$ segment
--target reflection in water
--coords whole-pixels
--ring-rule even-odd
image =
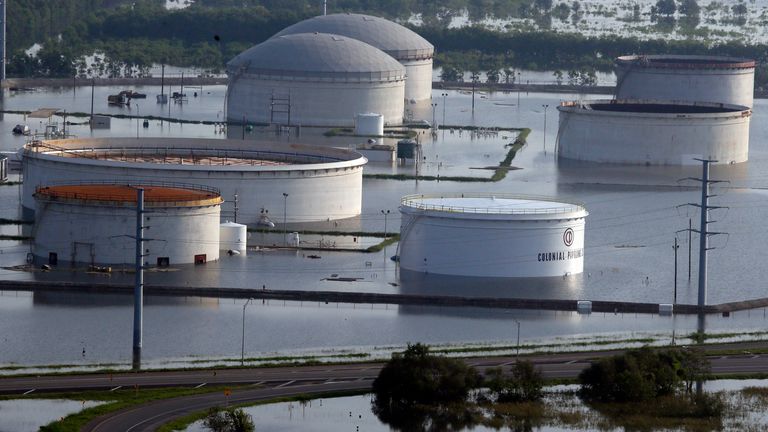
[[[48,292],[37,292],[33,293],[33,305],[38,306],[71,306],[79,308],[101,307],[112,306],[133,306],[133,296],[128,294],[95,293],[89,292]],[[148,306],[168,305],[173,306],[216,308],[220,307],[222,300],[217,298],[203,297],[152,296],[144,295],[144,304]],[[231,301],[223,300],[229,303]]]
[[[584,278],[583,274],[573,275],[565,277],[521,278],[488,278],[440,275],[404,270],[400,270],[401,294],[429,295],[513,298],[579,299],[583,294],[583,286]]]

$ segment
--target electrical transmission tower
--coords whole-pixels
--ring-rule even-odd
[[[692,206],[700,208],[700,225],[699,229],[688,228],[677,232],[690,231],[695,232],[699,234],[699,266],[698,289],[698,305],[700,309],[707,305],[707,259],[708,251],[715,248],[709,247],[709,236],[725,234],[724,232],[709,231],[708,225],[717,221],[709,220],[709,211],[715,209],[728,208],[726,207],[709,205],[709,199],[716,196],[710,193],[710,185],[716,183],[721,183],[726,181],[718,180],[711,180],[709,177],[710,164],[718,161],[707,159],[694,159],[702,163],[702,178],[687,178],[687,180],[692,180],[702,183],[701,194],[701,201],[699,204],[693,203],[684,204],[683,206]]]

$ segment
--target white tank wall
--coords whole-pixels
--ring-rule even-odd
[[[375,112],[383,115],[385,124],[392,125],[402,125],[404,109],[405,80],[378,83],[354,82],[313,82],[278,80],[273,80],[246,75],[230,81],[227,99],[227,116],[230,121],[242,122],[244,117],[247,122],[271,123],[271,106],[273,94],[281,98],[286,98],[290,93],[291,114],[290,123],[294,125],[315,126],[338,126],[353,127],[356,113]],[[287,114],[275,113],[273,118],[275,123],[288,124]]]
[[[557,219],[507,220],[502,217],[482,219],[465,219],[461,213],[453,216],[437,212],[416,212],[401,205],[401,238],[399,248],[400,265],[402,269],[435,274],[488,277],[537,277],[560,276],[583,272],[583,261],[585,217]],[[563,239],[564,233],[569,228],[573,230],[574,236],[571,246],[566,246]]]
[[[433,59],[426,60],[400,60],[406,69],[405,99],[408,101],[412,100],[417,101],[427,100],[431,98],[432,91],[433,65]]]
[[[124,206],[96,206],[39,200],[35,215],[33,254],[46,263],[50,252],[57,252],[59,264],[70,262],[91,265],[91,250],[95,265],[133,265],[135,258],[135,239],[125,237],[135,235],[135,203]],[[219,231],[220,205],[201,207],[147,207],[148,211],[156,210],[161,213],[145,215],[145,225],[151,228],[145,231],[145,236],[154,240],[145,242],[145,249],[149,250],[145,262],[152,266],[156,266],[158,257],[169,257],[171,265],[194,263],[194,255],[205,254],[207,261],[217,260],[219,256]],[[77,256],[72,256],[75,252],[75,242],[77,242]]]
[[[220,250],[235,250],[241,252],[245,252],[247,248],[247,226],[245,225],[232,222],[225,222],[220,225],[220,242],[219,246]]]
[[[184,165],[141,163],[128,163],[88,159],[66,158],[27,151],[23,160],[24,177],[22,203],[27,212],[35,208],[33,194],[36,187],[64,182],[96,180],[177,182],[210,186],[219,189],[224,200],[224,211],[231,212],[234,195],[238,194],[239,222],[251,225],[257,224],[261,209],[268,209],[270,218],[278,223],[283,221],[284,198],[282,193],[287,193],[287,216],[285,220],[289,223],[334,220],[358,216],[361,211],[363,166],[367,160],[361,157],[357,160],[283,166],[261,166],[210,167],[203,165]],[[222,140],[182,140],[164,139],[170,149],[176,146],[211,148],[236,145]],[[134,145],[141,141],[126,139],[102,139],[93,145],[121,148],[130,142]],[[274,146],[273,151],[302,152],[305,146],[288,145]],[[333,153],[334,149],[323,149],[333,156],[342,157]],[[255,144],[241,144],[246,148]]]
[[[616,69],[617,78],[616,99],[650,99],[671,100],[691,102],[709,102],[741,105],[752,108],[753,104],[754,84],[754,68],[742,69],[674,69],[618,65]]]
[[[731,113],[703,114],[661,114],[610,112],[591,110],[564,110],[558,106],[559,113],[558,151],[559,157],[592,162],[658,165],[679,165],[698,164],[693,158],[717,159],[718,164],[740,163],[748,160],[750,111]]]

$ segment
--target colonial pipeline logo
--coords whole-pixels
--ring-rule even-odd
[[[571,260],[582,258],[584,253],[583,248],[578,249],[568,250],[557,250],[537,253],[537,261],[542,262]],[[568,249],[573,245],[575,238],[575,234],[572,228],[568,228],[564,231],[562,239],[564,244]]]
[[[563,241],[565,245],[565,246],[570,247],[573,243],[574,237],[574,233],[573,229],[569,228],[567,228],[564,233],[563,236]]]

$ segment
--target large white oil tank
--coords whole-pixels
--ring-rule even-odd
[[[220,206],[223,201],[218,190],[209,187],[177,184],[171,186],[147,181],[130,184],[84,183],[38,187],[34,195],[37,206],[35,216],[33,253],[38,261],[55,265],[67,263],[73,265],[133,265],[135,261],[135,244],[136,222],[137,188],[144,188],[144,205],[146,213],[143,220],[146,236],[144,263],[149,266],[165,266],[177,264],[202,263],[219,259],[219,228]]]
[[[746,106],[751,108],[753,104],[755,61],[750,59],[715,56],[675,55],[632,55],[616,58],[616,72],[617,78],[616,99],[658,99],[694,102],[711,102]]]
[[[406,71],[404,66],[381,50],[361,41],[349,37],[323,33],[304,33],[274,37],[241,53],[227,63],[228,85],[226,99],[228,120],[235,122],[312,126],[352,127],[355,115],[362,112],[375,112],[383,115],[385,123],[399,125],[403,121]]]
[[[327,33],[345,36],[364,42],[383,51],[401,63],[405,68],[407,77],[405,87],[405,99],[418,101],[431,99],[434,46],[421,36],[413,31],[401,25],[383,18],[361,14],[345,13],[323,15],[310,18],[292,25],[282,30],[273,37],[303,33]]]
[[[247,246],[247,226],[243,224],[239,224],[234,222],[227,221],[220,225],[220,242],[219,249],[229,251],[231,250],[243,253],[246,252]]]
[[[384,136],[384,119],[381,114],[373,113],[359,113],[355,118],[355,134],[363,136]]]
[[[561,276],[583,272],[585,219],[589,212],[580,204],[545,198],[481,194],[453,194],[449,195],[412,195],[402,198],[400,207],[401,217],[399,260],[402,269],[425,273],[485,277],[536,277]]]
[[[702,103],[626,99],[628,100],[598,100],[563,102],[557,108],[559,112],[559,123],[557,149],[559,157],[576,160],[607,163],[654,165],[687,165],[700,164],[695,158],[716,160],[718,164],[728,164],[748,161],[750,110],[747,106],[714,103]]]

